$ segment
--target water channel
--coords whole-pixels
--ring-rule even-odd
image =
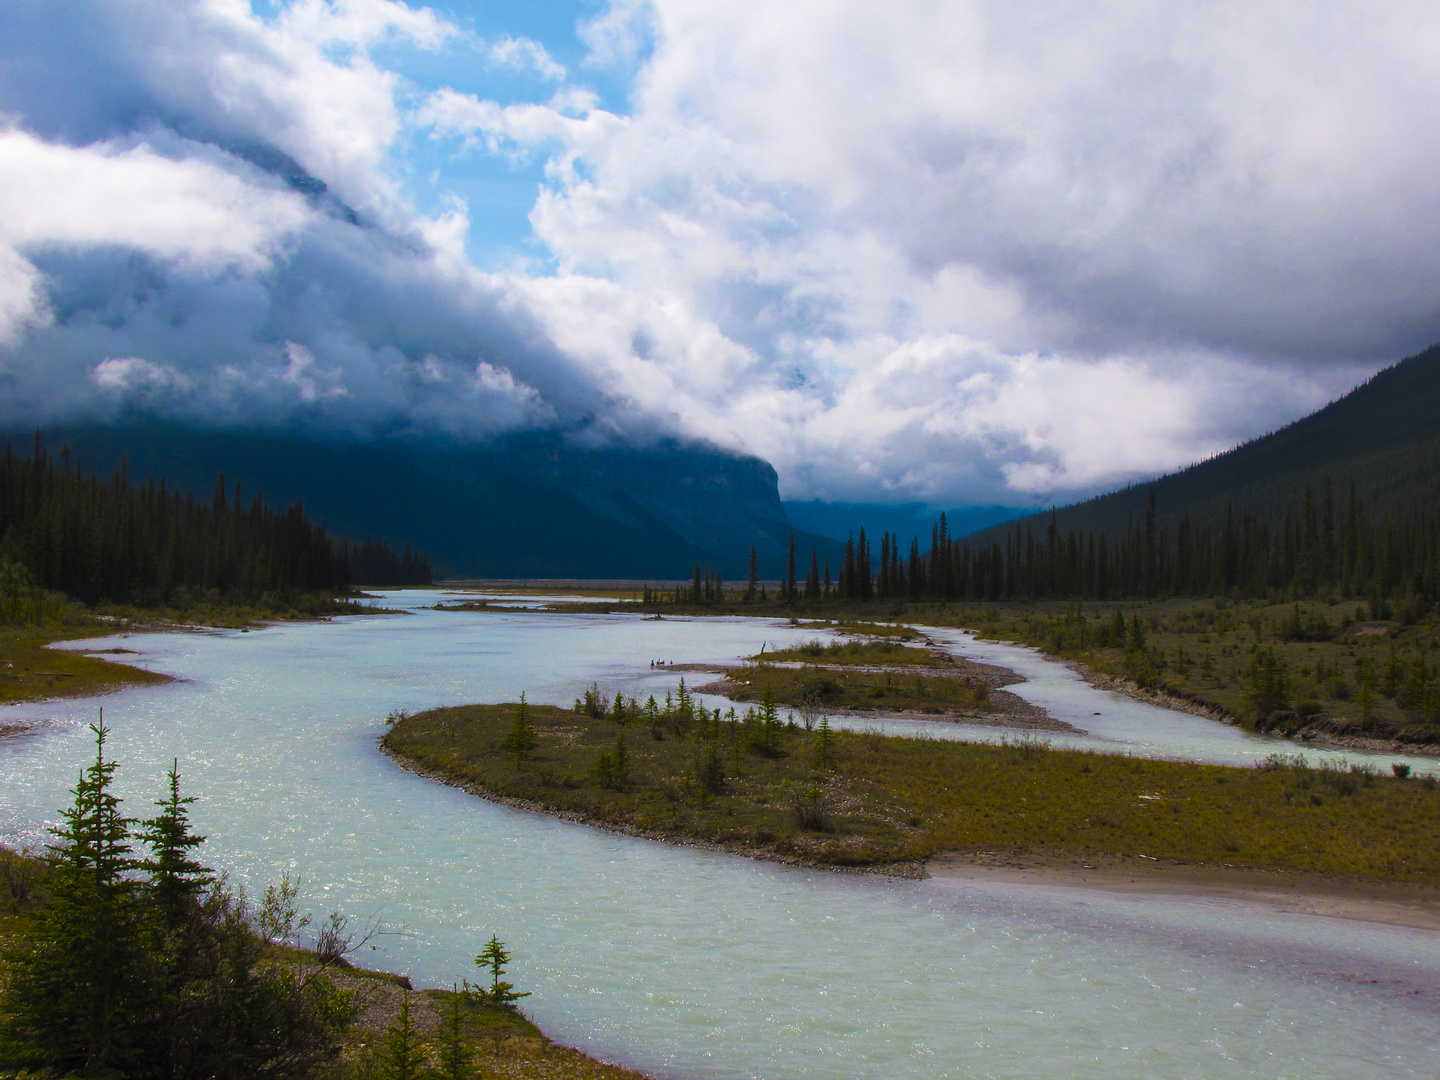
[[[800,870],[615,835],[491,804],[403,772],[374,748],[388,710],[516,698],[567,705],[590,681],[629,693],[674,686],[677,674],[648,669],[649,659],[718,663],[813,635],[775,621],[420,610],[438,594],[404,593],[390,599],[416,611],[239,632],[135,635],[102,643],[138,650],[134,661],[180,680],[88,701],[7,707],[5,719],[38,721],[33,733],[0,741],[0,841],[38,843],[93,749],[86,726],[103,703],[129,812],[146,812],[171,758],[178,756],[210,860],[253,891],[292,868],[314,910],[378,915],[392,931],[361,961],[409,974],[421,985],[447,985],[474,971],[467,961],[494,932],[515,952],[514,982],[535,992],[527,1010],[552,1037],[660,1077],[1075,1078],[1433,1077],[1440,1071],[1440,934],[1278,912],[1252,902],[1149,897],[940,879],[918,882]],[[1098,693],[1033,653],[954,635],[944,638],[955,650],[1015,668],[1033,680],[1016,690],[1092,734],[1080,740],[1117,750],[1242,763],[1276,748],[1225,726]],[[918,724],[935,735],[997,733]]]

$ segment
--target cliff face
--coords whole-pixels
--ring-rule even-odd
[[[358,539],[377,537],[423,549],[446,576],[688,578],[698,560],[736,580],[744,574],[751,544],[759,550],[763,575],[781,575],[790,528],[778,496],[776,471],[766,462],[701,446],[666,442],[649,448],[586,448],[569,445],[557,435],[528,433],[483,444],[395,438],[363,442],[324,439],[304,432],[266,429],[207,429],[148,420],[120,426],[52,428],[41,435],[54,453],[66,444],[87,471],[110,472],[124,457],[132,480],[155,477],[209,499],[222,471],[231,493],[238,482],[247,502],[259,493],[270,503],[303,500],[308,513],[338,534]],[[797,533],[797,545],[807,563],[811,543],[833,556],[835,542]],[[15,432],[9,437],[23,450],[34,433]]]

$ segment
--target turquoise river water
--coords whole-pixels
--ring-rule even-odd
[[[491,804],[404,772],[374,748],[388,710],[516,698],[567,705],[592,679],[612,692],[664,692],[679,676],[649,669],[648,660],[723,662],[812,635],[777,621],[429,611],[439,593],[405,592],[386,600],[413,612],[236,632],[135,635],[88,646],[138,650],[132,661],[180,680],[86,701],[7,707],[4,719],[36,722],[33,732],[0,741],[0,841],[40,843],[94,746],[86,726],[103,703],[129,812],[143,815],[177,756],[211,862],[254,891],[291,869],[312,909],[381,919],[389,931],[361,961],[409,974],[420,984],[447,985],[475,972],[468,959],[493,932],[511,947],[529,1012],[552,1037],[659,1077],[970,1078],[1372,1078],[1440,1076],[1440,934],[1273,911],[1254,902],[1149,897],[946,879],[910,881],[802,870],[616,835]],[[1090,734],[1055,740],[1127,752],[1244,764],[1287,745],[1094,690],[1036,653],[935,631],[955,651],[1014,668],[1031,680],[1015,689]],[[997,737],[994,729],[846,721],[943,737]]]

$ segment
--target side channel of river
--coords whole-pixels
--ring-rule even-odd
[[[1440,1035],[1440,934],[1270,912],[1257,904],[1113,896],[1055,888],[902,881],[805,871],[639,840],[499,807],[403,772],[374,750],[387,710],[516,697],[565,705],[593,680],[613,689],[659,685],[647,660],[728,661],[806,633],[763,619],[645,621],[628,616],[419,612],[235,633],[147,635],[126,639],[142,664],[182,680],[103,699],[129,811],[144,814],[171,757],[177,755],[214,863],[254,890],[292,868],[315,910],[380,915],[394,931],[367,960],[442,986],[471,973],[466,960],[494,932],[516,952],[515,982],[535,992],[531,1014],[557,1038],[663,1077],[1207,1077],[1434,1077]],[[57,702],[6,709],[8,718],[41,721],[34,734],[0,741],[0,839],[33,843],[42,837],[92,748],[85,727],[97,702]],[[435,597],[411,592],[395,598],[415,607]]]
[[[1084,733],[1040,733],[1052,745],[1173,760],[1185,760],[1243,767],[1252,766],[1272,754],[1303,757],[1312,767],[1360,763],[1388,775],[1392,764],[1407,764],[1415,774],[1440,774],[1440,760],[1432,757],[1317,747],[1269,736],[1257,736],[1237,727],[1159,706],[1087,684],[1074,670],[1029,648],[980,639],[963,631],[940,628],[923,628],[927,637],[955,655],[1012,669],[1027,681],[1006,688]],[[878,730],[885,733],[978,742],[996,742],[1017,737],[1007,729],[972,725],[836,716],[831,721],[847,727]],[[706,704],[720,705],[723,700],[711,697]]]

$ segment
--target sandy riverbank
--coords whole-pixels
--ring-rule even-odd
[[[935,879],[1066,888],[1177,899],[1220,899],[1255,903],[1279,912],[1388,924],[1440,932],[1440,886],[1342,878],[1318,873],[1193,864],[1135,856],[984,852],[944,852],[931,859],[926,868]]]

